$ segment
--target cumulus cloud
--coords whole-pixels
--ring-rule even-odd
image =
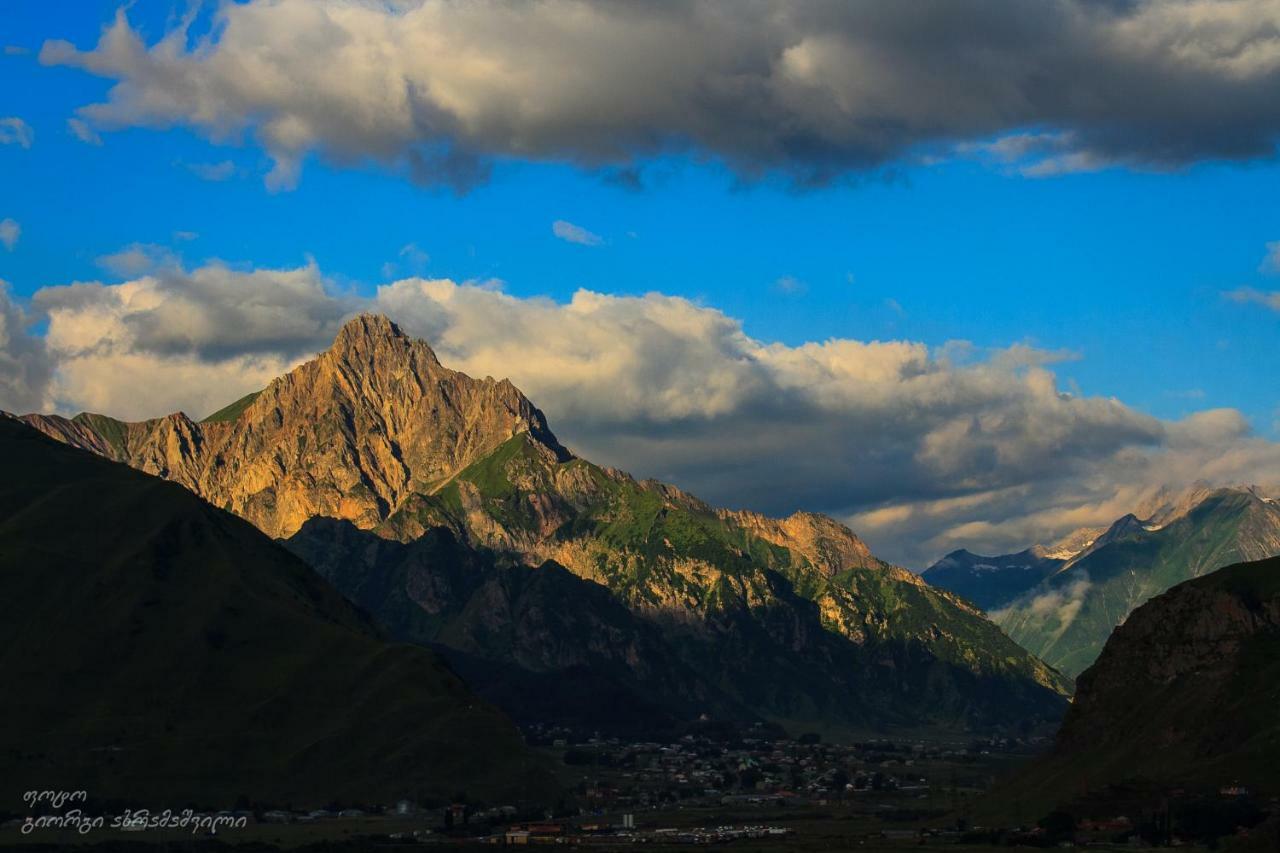
[[[115,255],[116,269],[144,269],[145,275],[116,284],[92,282],[42,288],[33,297],[33,308],[48,324],[44,341],[57,368],[49,393],[61,411],[100,411],[127,418],[144,418],[180,409],[199,417],[264,384],[327,345],[357,303],[327,282],[314,265],[288,270],[240,270],[215,262],[187,271],[165,255],[158,258],[137,247]]]
[[[34,140],[34,132],[31,128],[23,119],[16,117],[2,117],[0,121],[0,145],[18,145],[23,148],[30,148]]]
[[[24,311],[10,296],[8,283],[0,279],[0,410],[18,413],[39,409],[48,403],[47,393],[52,374],[52,365],[43,340],[28,333],[28,319]]]
[[[1280,126],[1280,7],[1272,0],[1050,0],[1030,6],[1020,0],[977,0],[931,5],[925,15],[913,4],[852,0],[696,0],[643,4],[588,0],[545,0],[539,3],[312,0],[253,0],[220,5],[209,35],[190,36],[184,22],[149,44],[121,11],[90,50],[57,39],[43,44],[41,62],[78,67],[116,81],[105,102],[82,107],[80,117],[97,127],[188,125],[218,142],[254,135],[276,162],[268,184],[288,188],[312,151],[341,162],[378,161],[420,181],[464,187],[484,178],[495,157],[574,162],[602,173],[632,174],[638,160],[667,151],[716,157],[745,177],[780,171],[800,184],[816,183],[913,155],[950,156],[961,145],[988,144],[984,152],[1032,175],[1120,165],[1162,169],[1206,159],[1273,158]]]
[[[51,321],[47,340],[62,353],[92,353],[101,345],[159,356],[188,355],[212,361],[247,354],[271,354],[289,358],[311,353],[333,338],[342,321],[358,303],[350,297],[335,292],[314,264],[291,270],[239,270],[216,262],[188,271],[178,266],[163,266],[139,278],[113,286],[95,282],[43,288],[33,297],[33,305]]]
[[[342,293],[313,264],[290,270],[241,270],[215,262],[190,270],[163,256],[140,274],[118,283],[82,283],[41,289],[32,304],[49,326],[45,341],[57,367],[48,395],[65,412],[87,408],[139,419],[178,409],[202,415],[248,392],[329,344],[344,318],[362,309],[385,312],[411,333],[428,339],[446,364],[474,375],[508,376],[544,409],[561,438],[586,458],[678,484],[715,503],[783,514],[804,507],[845,518],[885,557],[920,567],[955,546],[985,550],[1023,547],[1079,527],[1107,524],[1168,484],[1280,479],[1280,446],[1253,435],[1246,420],[1235,410],[1209,410],[1174,422],[1151,418],[1114,400],[1063,393],[1050,367],[1070,355],[1021,346],[986,351],[960,343],[934,349],[918,342],[834,339],[791,346],[754,339],[729,315],[681,298],[657,294],[618,297],[580,289],[567,303],[513,296],[490,284],[407,277],[387,284],[367,298]]]
[[[6,218],[0,221],[0,242],[8,251],[12,251],[16,245],[21,235],[21,228],[20,224],[11,218]]]
[[[600,236],[576,224],[563,220],[557,220],[552,223],[552,231],[555,236],[564,241],[581,245],[592,246],[600,245],[603,241]]]

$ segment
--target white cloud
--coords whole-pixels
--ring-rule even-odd
[[[567,242],[588,246],[599,246],[603,241],[601,237],[580,226],[564,220],[557,220],[552,223],[552,233],[558,238]]]
[[[360,310],[379,310],[431,343],[445,364],[472,375],[508,376],[544,409],[560,438],[589,459],[676,483],[718,504],[782,513],[805,507],[847,518],[883,556],[920,567],[955,546],[987,551],[1023,547],[1079,527],[1110,523],[1167,483],[1280,481],[1280,446],[1256,437],[1238,411],[1212,409],[1178,421],[1160,421],[1112,400],[1060,391],[1050,365],[1070,356],[1017,345],[993,351],[960,344],[934,349],[917,342],[834,339],[791,346],[752,339],[735,318],[684,299],[660,294],[620,297],[580,289],[567,303],[511,296],[493,284],[404,277],[363,298],[341,293],[312,265],[290,270],[237,270],[217,263],[187,270],[169,261],[118,284],[92,283],[42,289],[32,302],[48,321],[47,345],[58,366],[50,394],[62,410],[96,409],[130,417],[155,416],[180,407],[192,414],[211,412],[328,345],[343,319]]]
[[[21,235],[21,228],[20,224],[11,218],[0,220],[0,242],[8,251],[12,251],[16,245]]]
[[[30,148],[34,141],[34,131],[24,120],[18,117],[1,117],[0,122],[0,145],[18,145],[23,148]]]
[[[187,272],[168,255],[149,255],[145,247],[133,247],[113,257],[116,269],[140,269],[144,274],[119,284],[83,283],[40,289],[33,299],[34,308],[49,321],[45,342],[58,367],[49,393],[60,411],[92,410],[129,418],[144,418],[180,409],[199,417],[262,385],[325,346],[356,304],[325,281],[314,265],[288,270],[239,271],[215,262]]]
[[[1280,124],[1274,105],[1280,94],[1280,9],[1274,0],[1047,0],[1028,15],[1023,0],[967,0],[933,6],[923,15],[909,3],[693,0],[643,4],[586,0],[504,3],[421,0],[369,3],[340,0],[251,0],[220,5],[209,35],[189,36],[183,23],[149,45],[120,12],[93,49],[83,51],[64,41],[45,42],[41,62],[76,66],[116,81],[105,102],[84,107],[79,115],[96,127],[189,125],[215,142],[234,142],[251,133],[276,162],[267,183],[278,190],[296,184],[303,160],[314,151],[341,163],[381,162],[418,181],[464,187],[483,179],[493,158],[572,162],[602,173],[634,177],[637,161],[664,152],[715,156],[746,178],[778,170],[804,186],[909,156],[934,157],[966,140],[1028,175],[1046,175],[1112,165],[1167,168],[1203,159],[1273,158]]]
[[[100,135],[82,119],[74,117],[66,119],[67,128],[72,135],[85,144],[96,146],[101,146],[103,143]]]
[[[360,303],[334,289],[314,265],[288,270],[239,271],[216,261],[190,271],[143,253],[145,274],[120,284],[85,283],[43,288],[34,295],[33,303],[50,321],[47,341],[60,353],[93,356],[99,346],[107,342],[113,348],[162,356],[179,355],[214,360],[265,354],[287,359],[317,351],[335,334],[343,319]],[[133,261],[135,250],[130,249],[125,267]]]
[[[1073,574],[1069,581],[1055,588],[1040,592],[1033,592],[1030,597],[1013,603],[1007,608],[989,615],[999,625],[1010,612],[1023,615],[1047,627],[1054,632],[1054,637],[1061,636],[1074,621],[1083,605],[1086,596],[1093,585],[1086,573]]]
[[[49,405],[47,393],[52,373],[52,366],[43,340],[27,332],[28,319],[19,305],[10,297],[8,283],[0,279],[0,410],[21,413],[38,410]]]

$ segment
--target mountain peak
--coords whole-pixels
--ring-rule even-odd
[[[407,338],[403,331],[392,321],[384,315],[372,313],[360,313],[345,322],[341,328],[335,340],[335,345],[350,341],[375,337],[380,338],[394,337]]]
[[[342,326],[328,352],[338,356],[366,356],[377,353],[420,351],[430,365],[439,365],[439,360],[426,342],[409,336],[396,324],[384,315],[368,313],[362,313],[353,317]]]
[[[343,324],[329,349],[198,424],[179,413],[137,424],[125,424],[90,414],[76,421],[33,415],[28,423],[59,439],[178,482],[215,504],[243,516],[275,539],[291,535],[307,519],[318,516],[346,519],[365,529],[377,526],[413,494],[429,494],[469,465],[487,456],[521,433],[529,435],[560,462],[573,458],[549,430],[544,416],[510,381],[474,378],[443,366],[426,342],[410,337],[386,316],[360,313]]]

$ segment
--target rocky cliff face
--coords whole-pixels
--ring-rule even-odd
[[[569,456],[548,430],[544,417],[508,380],[475,379],[443,367],[427,344],[410,339],[385,317],[363,314],[345,325],[329,350],[268,385],[234,419],[196,423],[181,412],[141,423],[122,423],[101,415],[81,415],[69,420],[47,416],[27,416],[24,420],[49,435],[182,484],[210,502],[246,518],[272,537],[288,537],[310,518],[320,516],[347,519],[366,529],[380,523],[412,494],[427,493],[516,434],[530,434],[557,458]]]
[[[718,510],[717,514],[728,523],[742,530],[748,535],[787,549],[801,556],[830,576],[853,568],[879,568],[886,565],[873,556],[867,545],[850,530],[829,517],[810,512],[797,512],[784,519],[773,519],[751,511]]]
[[[745,658],[710,671],[696,660],[686,662],[745,706],[773,699],[745,686],[769,674],[755,665],[772,658],[818,695],[836,667],[866,667],[872,660],[829,648],[832,636],[889,662],[899,677],[850,682],[851,696],[864,687],[884,696],[907,689],[925,671],[942,692],[913,713],[904,707],[918,697],[858,703],[885,715],[920,721],[936,714],[991,720],[1052,713],[1067,688],[1063,679],[1012,643],[970,606],[901,569],[885,565],[849,529],[824,516],[801,512],[783,520],[712,507],[673,486],[644,480],[573,457],[554,437],[541,414],[510,382],[471,378],[443,367],[425,342],[411,340],[384,317],[360,316],[345,325],[330,350],[200,424],[180,413],[133,425],[98,416],[23,418],[54,437],[181,483],[210,502],[239,514],[276,539],[292,537],[311,519],[337,519],[383,539],[409,544],[442,527],[467,547],[493,553],[502,567],[537,566],[550,561],[602,586],[619,602],[651,622],[697,635],[690,646]],[[827,713],[827,702],[806,703],[795,713]],[[795,657],[804,648],[814,649],[819,669]],[[779,698],[768,713],[798,707]],[[509,658],[524,665],[526,649],[512,649]],[[533,645],[554,649],[557,639],[548,635]],[[527,640],[509,632],[510,644]],[[557,659],[576,666],[567,653]]]

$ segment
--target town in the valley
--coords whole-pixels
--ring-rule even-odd
[[[1194,829],[1176,827],[1169,817],[1169,796],[1202,802],[1204,792],[1158,791],[1164,810],[1144,804],[1158,802],[1148,790],[1128,802],[1114,792],[1100,793],[1089,818],[1056,814],[1021,820],[1014,809],[994,816],[981,799],[1011,769],[1049,747],[1046,735],[990,736],[964,740],[910,736],[827,741],[815,732],[789,737],[761,724],[726,737],[724,731],[648,740],[601,736],[559,727],[534,725],[524,730],[530,745],[555,761],[566,795],[554,808],[472,801],[463,790],[448,804],[421,802],[409,796],[390,804],[332,803],[321,809],[294,810],[286,804],[241,803],[239,808],[208,815],[225,818],[219,840],[285,843],[294,846],[347,841],[399,849],[406,845],[451,848],[484,845],[582,845],[605,849],[640,844],[658,844],[667,849],[731,843],[741,849],[828,849],[832,847],[900,847],[912,845],[1144,847],[1195,843]],[[1224,820],[1256,809],[1248,788],[1234,781],[1209,794],[1211,810]],[[142,820],[117,834],[146,831]]]

